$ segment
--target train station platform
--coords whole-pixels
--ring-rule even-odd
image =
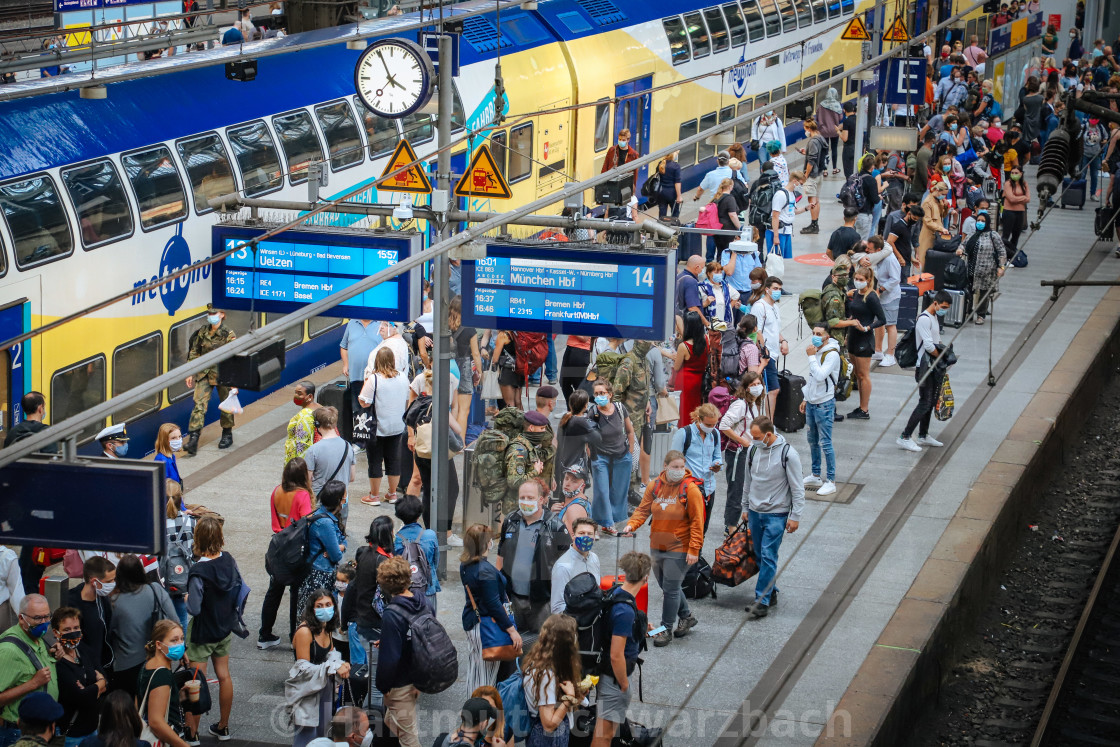
[[[959,361],[950,374],[957,404],[954,419],[930,429],[946,446],[917,454],[901,450],[894,444],[917,398],[913,370],[872,369],[871,420],[838,422],[834,430],[839,492],[823,501],[810,492],[799,531],[785,538],[780,557],[781,605],[760,621],[746,622],[744,609],[753,599],[753,580],[733,590],[718,586],[719,598],[692,602],[699,624],[688,637],[646,653],[641,686],[645,701],[633,700],[632,720],[666,728],[666,745],[809,745],[830,729],[837,743],[858,743],[876,725],[858,709],[869,699],[881,707],[889,695],[845,696],[858,673],[871,676],[882,651],[920,652],[926,639],[881,639],[895,615],[914,607],[906,599],[920,573],[948,578],[953,563],[985,563],[985,556],[967,553],[971,528],[952,523],[978,482],[1014,485],[1024,473],[1002,444],[1009,436],[1041,442],[1058,412],[1042,413],[1037,439],[1030,438],[1031,409],[1058,402],[1040,387],[1059,367],[1073,376],[1086,353],[1070,347],[1106,294],[1106,288],[1066,288],[1055,303],[1039,280],[1061,278],[1115,280],[1120,273],[1111,245],[1094,244],[1091,202],[1084,211],[1055,210],[1019,244],[1030,257],[1029,267],[1008,270],[987,325],[945,329],[943,339],[953,342]],[[226,542],[252,589],[247,623],[255,630],[267,580],[263,560],[270,533],[268,499],[283,465],[283,428],[294,412],[288,392],[278,392],[249,407],[235,433],[236,449],[218,453],[211,425],[198,456],[179,461],[191,502],[207,505],[225,515]],[[237,690],[230,728],[235,738],[266,742],[288,741],[282,713],[283,682],[293,658],[286,644],[261,653],[252,638],[234,641],[231,666]],[[804,374],[808,331],[797,316],[796,293],[820,286],[828,267],[819,261],[831,231],[841,224],[839,205],[832,196],[842,184],[842,176],[825,181],[820,235],[794,235],[794,261],[786,261],[785,287],[795,294],[780,301],[784,335],[791,343],[786,368]],[[459,683],[440,695],[420,698],[422,742],[449,728],[468,692]],[[460,621],[464,598],[457,577],[457,550],[451,548],[438,615],[456,642],[465,643]],[[365,489],[363,455],[350,494],[350,557],[374,516],[392,513],[392,506],[370,507],[357,502]],[[596,545],[604,574],[613,573],[619,553],[648,547],[648,527],[635,539],[601,539]],[[703,554],[710,560],[723,535],[717,519],[709,531]],[[805,430],[784,436],[807,458]],[[726,482],[720,476],[714,515],[722,516]],[[659,610],[662,594],[650,583],[649,607]],[[319,382],[339,377],[341,365],[317,373]],[[955,543],[942,539],[947,530],[965,532]],[[889,681],[894,660],[885,662],[881,680]],[[276,632],[287,630],[285,603]],[[845,413],[859,403],[853,398],[837,408]],[[801,214],[795,232],[809,220]]]

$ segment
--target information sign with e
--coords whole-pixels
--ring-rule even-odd
[[[289,313],[326,297],[396,264],[420,249],[421,236],[382,233],[316,230],[312,231],[286,231],[278,236],[257,243],[255,252],[247,245],[214,266],[212,294],[215,307],[234,310],[254,310],[275,313]],[[324,312],[328,316],[407,322],[419,315],[419,285],[420,280],[413,270],[376,286]],[[264,234],[266,229],[219,225],[213,227],[212,249],[214,254],[228,250]]]
[[[610,250],[599,245],[594,248],[561,248],[564,244],[523,246],[489,244],[486,259],[462,262],[463,322],[471,326],[496,329],[655,340],[663,340],[671,328],[673,278],[669,258],[662,254]]]

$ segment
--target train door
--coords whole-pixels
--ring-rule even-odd
[[[561,189],[566,182],[577,181],[574,172],[574,161],[571,157],[569,144],[572,130],[572,113],[568,110],[540,116],[537,120],[538,134],[536,138],[536,161],[533,165],[537,170],[537,186],[536,193],[538,197]],[[567,108],[572,103],[568,97],[547,103],[542,110],[555,110]]]
[[[0,444],[8,430],[23,418],[18,406],[22,397],[30,387],[27,376],[28,363],[25,351],[27,347],[26,343],[21,343],[0,352]],[[9,339],[26,331],[28,319],[26,315],[27,303],[26,299],[22,299],[0,307],[0,341]]]
[[[649,90],[652,86],[652,75],[616,85],[615,97],[620,99],[615,110],[615,136],[621,129],[628,129],[632,132],[630,145],[642,155],[649,154],[652,106],[650,93],[638,93]],[[647,167],[643,166],[639,171],[636,189],[640,188],[647,176]],[[629,98],[622,99],[625,95]]]

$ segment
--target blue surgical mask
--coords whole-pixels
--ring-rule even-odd
[[[167,650],[167,656],[170,661],[175,662],[181,660],[185,654],[185,644],[181,643],[173,646],[169,646]]]
[[[711,276],[711,280],[716,283],[721,283],[724,279],[724,273],[720,272],[715,273]]]
[[[822,346],[823,342],[823,338],[818,335],[813,335],[811,338],[811,342],[813,346],[818,348]]]
[[[221,316],[218,314],[207,315],[207,322],[212,326],[218,326],[221,322]]]
[[[37,639],[46,633],[50,625],[49,621],[48,621],[30,627],[27,633],[32,638]]]
[[[315,608],[315,616],[318,621],[325,623],[331,621],[334,616],[334,605],[326,607],[319,607]]]
[[[781,290],[771,290],[770,294],[773,301],[778,302],[781,298]]]
[[[958,129],[958,125],[955,123],[949,125],[951,131],[955,131]]]
[[[578,551],[582,553],[590,552],[594,543],[594,536],[578,536],[573,539],[573,544]]]
[[[117,456],[123,457],[127,454],[128,450],[128,443],[122,443],[114,446],[114,451]]]
[[[623,149],[627,148],[628,144],[628,140],[620,139],[617,142],[619,148]]]
[[[942,317],[946,315],[948,311],[949,310],[944,308],[940,308],[936,310],[936,314],[940,317]]]
[[[594,399],[596,406],[604,407],[608,405],[611,399],[606,395],[596,395]]]
[[[947,164],[942,166],[942,171],[945,173],[949,173],[951,170],[951,164]]]
[[[977,220],[976,225],[977,230],[982,231],[986,228],[986,222],[984,221],[978,221]]]

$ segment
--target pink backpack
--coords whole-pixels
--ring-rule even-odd
[[[721,225],[718,214],[718,208],[716,203],[712,202],[704,206],[699,213],[695,225],[697,228],[720,229]]]

